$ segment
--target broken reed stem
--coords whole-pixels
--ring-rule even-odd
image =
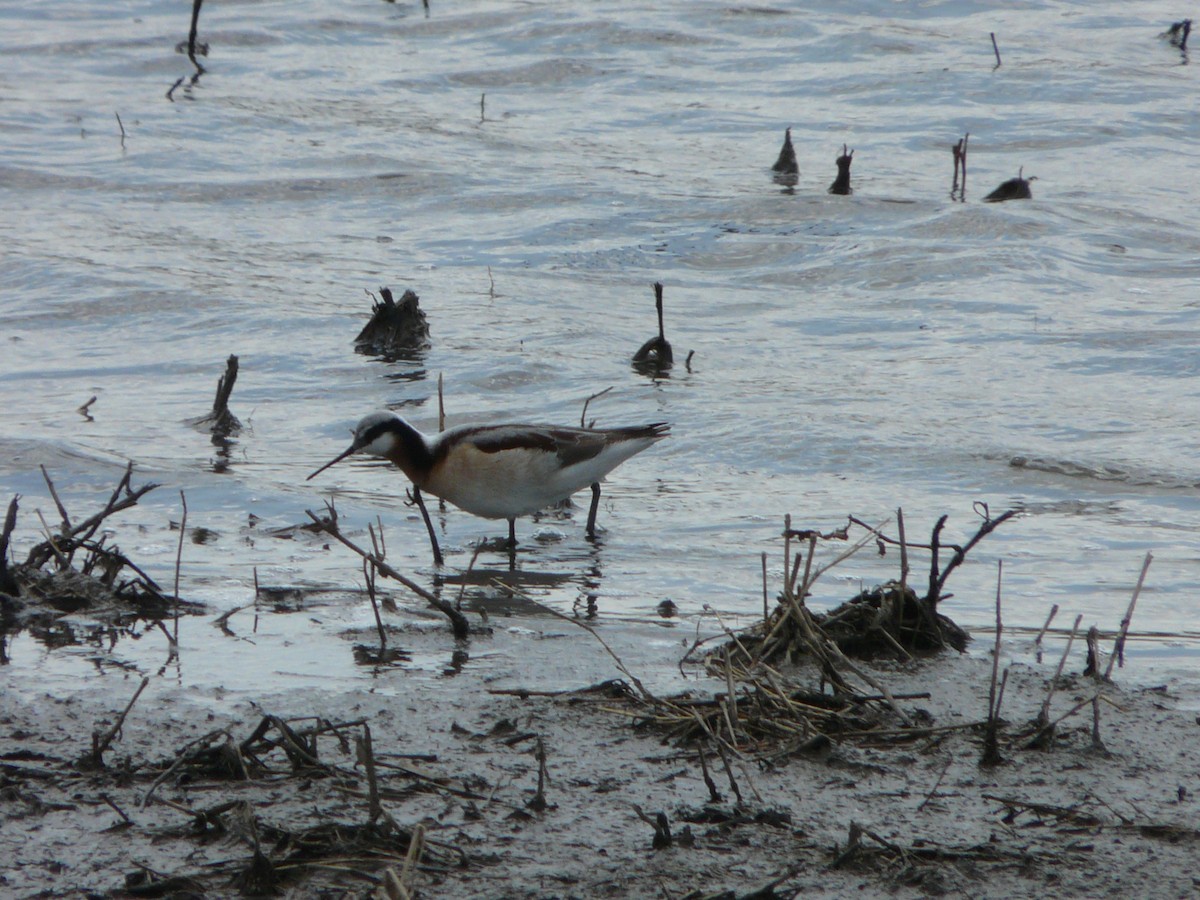
[[[139,804],[139,808],[146,808],[157,788],[170,779],[176,770],[186,762],[189,753],[193,748],[207,743],[217,737],[224,735],[228,741],[233,742],[232,736],[225,728],[213,730],[206,734],[189,742],[180,750],[171,766],[158,776],[148,789]]]
[[[996,66],[993,68],[999,68],[1001,65],[1001,58],[994,32],[991,32],[990,35],[996,59]]]
[[[792,533],[792,518],[790,514],[785,514],[784,523],[783,571],[784,587],[784,596],[790,600],[793,596],[794,582],[794,576],[790,575],[792,563],[790,544]]]
[[[1059,610],[1059,604],[1053,604],[1044,624],[1036,637],[1034,642],[1035,648],[1040,649],[1043,638]]]
[[[724,708],[731,739],[736,745],[736,730],[739,720],[737,699],[730,654],[725,654],[724,658],[727,695]]]
[[[118,717],[114,724],[104,736],[93,736],[92,760],[96,766],[103,766],[103,754],[113,742],[122,727],[125,720],[136,702],[149,683],[149,677],[143,677],[142,681],[127,705]]]
[[[172,645],[172,653],[177,652],[179,641],[178,631],[179,629],[180,605],[179,588],[182,551],[186,530],[187,516],[188,512],[185,493],[181,489],[180,494],[182,505],[182,516],[180,526],[180,532],[175,563],[173,592],[174,614]]]
[[[998,679],[1002,631],[1002,601],[1001,597],[1002,587],[1002,560],[998,560],[997,580],[995,606],[996,633],[993,654],[993,664],[990,684],[988,714],[989,722],[997,717],[996,702],[996,692]]]
[[[994,518],[987,514],[985,506],[984,522],[973,537],[964,545],[956,548],[954,553],[944,569],[938,571],[938,554],[940,533],[945,524],[947,516],[942,516],[935,527],[931,543],[932,555],[930,589],[927,599],[930,613],[936,612],[936,606],[941,597],[942,591],[949,576],[964,560],[971,549],[1001,524],[1018,513],[1016,509],[1011,509]]]
[[[916,811],[920,812],[926,807],[936,794],[948,771],[954,760],[952,755],[947,761],[932,788],[918,807]]]
[[[59,548],[58,543],[43,514],[40,509],[35,511],[42,526],[42,530],[46,537],[46,545],[50,548],[51,554],[57,559],[60,570],[67,570],[70,566],[70,558]]]
[[[4,593],[15,597],[18,593],[18,587],[8,564],[9,549],[11,536],[15,526],[19,505],[20,495],[14,495],[10,501],[7,510],[2,531],[0,531],[0,593]]]
[[[766,625],[767,621],[770,617],[770,601],[767,595],[767,551],[762,551],[762,624]],[[9,535],[5,534],[5,545],[7,545]]]
[[[362,562],[366,589],[372,608],[378,631],[381,652],[386,650],[387,644],[386,632],[382,621],[376,596],[376,575],[375,570],[367,559],[363,557]]]
[[[1049,689],[1038,717],[1038,722],[1044,724],[1049,721],[1049,710],[1052,698],[1056,690],[1058,682],[1064,667],[1074,640],[1082,620],[1082,613],[1076,619],[1054,675],[1051,680]]]
[[[1114,662],[1120,657],[1123,667],[1123,651],[1133,613],[1147,573],[1153,559],[1152,553],[1147,551],[1141,571],[1125,616],[1121,622],[1120,631],[1114,645],[1113,653],[1109,660],[1104,676],[1105,680],[1109,680]]]
[[[709,791],[711,803],[720,803],[722,798],[712,778],[708,767],[706,755],[702,746],[698,746],[698,752],[699,760],[704,782]]]
[[[545,788],[548,777],[546,762],[546,753],[542,737],[539,734],[536,738],[534,753],[538,766],[538,775],[536,793],[525,805],[529,808],[541,813],[550,807],[545,798]]]
[[[907,549],[904,520],[902,508],[897,508],[897,519],[898,537],[900,545],[900,556],[901,560],[900,573],[900,594],[902,598],[906,596],[907,579],[909,574],[909,563]]]
[[[803,603],[797,601],[797,593],[800,598],[807,597],[816,581],[825,573],[862,549],[886,523],[885,520],[874,531],[867,526],[869,533],[846,549],[828,564],[812,570],[812,560],[815,556],[815,536],[810,536],[810,553],[803,580],[798,592],[790,590],[785,581],[781,604],[781,612],[759,646],[759,660],[767,650],[772,642],[785,627],[789,619],[794,621],[810,650],[834,685],[848,692],[853,691],[833,668],[829,653],[823,649],[825,645],[832,643],[819,636]],[[789,526],[785,532],[785,541],[792,532]],[[785,523],[790,526],[791,516],[785,516]],[[785,578],[788,571],[785,565]]]
[[[371,734],[369,724],[364,722],[362,726],[362,735],[356,738],[359,754],[365,768],[368,784],[369,824],[374,824],[382,814]]]
[[[438,406],[438,428],[439,432],[444,431],[446,418],[445,415],[444,392],[444,384],[443,373],[439,371],[437,384]]]
[[[995,707],[996,717],[999,721],[1000,711],[1002,708],[1005,691],[1010,670],[1006,668],[1001,676],[999,689],[997,693]]]
[[[463,576],[459,591],[455,603],[455,609],[462,610],[462,603],[469,580],[481,551],[483,547],[482,543],[478,543],[475,547],[469,564]],[[486,612],[484,612],[484,618],[486,622]]]
[[[414,888],[413,884],[417,870],[426,847],[426,830],[424,824],[418,823],[412,829],[409,839],[409,847],[399,877],[399,886],[402,892],[401,896],[407,899],[414,897]]]
[[[980,765],[991,766],[996,765],[1003,761],[998,748],[999,706],[997,692],[1002,634],[1002,560],[998,560],[997,582],[995,607],[996,635],[993,652],[993,662],[989,693],[988,715],[984,738],[984,747]]]
[[[109,516],[135,505],[144,494],[158,487],[157,483],[148,483],[135,490],[130,488],[133,463],[130,462],[106,504],[104,509],[73,527],[65,538],[76,544],[89,540]],[[30,550],[26,560],[26,565],[32,568],[39,568],[52,557],[61,553],[53,541],[37,545]]]
[[[619,657],[593,627],[570,616],[548,607],[543,607],[543,611],[586,630],[596,639],[614,661],[619,669],[630,681],[636,688],[645,702],[656,704],[660,702],[653,694],[648,691],[640,680],[632,674]],[[498,585],[516,593],[520,593],[510,586],[498,582]]]
[[[737,805],[741,806],[743,802],[741,791],[735,778],[727,755],[725,751],[725,746],[721,743],[717,743],[717,750],[728,779],[730,784],[730,788],[735,796]],[[737,753],[736,747],[732,747]]]
[[[587,409],[591,401],[603,396],[613,390],[613,386],[610,386],[594,394],[585,399],[581,413],[580,422],[580,428],[586,428],[591,427],[586,422]],[[593,420],[592,425],[595,425],[595,420]]]
[[[1101,652],[1099,646],[1099,628],[1094,624],[1089,628],[1085,639],[1087,648],[1086,663],[1084,675],[1089,676],[1098,681],[1103,679],[1100,669]]]
[[[341,534],[336,522],[336,512],[331,503],[326,503],[331,518],[321,518],[309,509],[305,512],[318,528],[370,562],[384,576],[395,580],[423,599],[433,608],[447,616],[451,623],[453,634],[457,639],[464,640],[469,637],[470,627],[465,617],[450,604],[442,600],[415,583],[378,556],[368,553]]]
[[[61,534],[65,537],[69,537],[71,529],[68,513],[58,495],[55,487],[44,465],[38,465],[41,471],[45,482],[59,512],[62,522]]]
[[[260,589],[257,568],[257,566],[253,567],[254,591],[254,604],[255,612],[252,633],[257,633],[257,629],[259,616]]]

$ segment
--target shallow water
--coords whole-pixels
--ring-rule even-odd
[[[57,516],[37,466],[45,465],[73,516],[94,512],[132,459],[135,477],[164,485],[111,524],[122,547],[164,585],[172,582],[183,491],[190,525],[215,531],[215,541],[185,544],[180,591],[221,611],[253,602],[255,570],[263,586],[343,588],[294,615],[270,614],[250,653],[204,621],[183,624],[195,683],[218,683],[229,667],[277,678],[276,649],[315,679],[362,672],[330,637],[374,628],[354,556],[307,534],[272,538],[331,496],[356,535],[382,516],[393,564],[432,583],[428,549],[399,475],[361,462],[303,479],[346,444],[348,427],[372,408],[398,408],[427,430],[437,426],[437,375],[444,377],[448,421],[577,421],[586,397],[611,386],[587,411],[602,426],[669,419],[674,437],[617,470],[606,485],[598,548],[584,541],[581,515],[520,523],[519,585],[540,603],[629,629],[628,653],[649,663],[663,634],[658,603],[678,605],[672,641],[717,627],[707,608],[735,624],[761,612],[761,553],[782,568],[782,521],[828,531],[852,516],[879,523],[903,508],[910,540],[948,513],[947,540],[966,541],[980,524],[972,504],[1025,511],[985,540],[952,577],[946,612],[969,628],[992,624],[997,560],[1004,560],[1005,621],[1037,628],[1057,602],[1060,620],[1117,627],[1147,551],[1155,554],[1133,627],[1200,635],[1194,593],[1200,556],[1197,454],[1200,221],[1187,176],[1200,152],[1193,65],[1156,37],[1174,14],[1155,4],[1034,2],[1005,12],[970,3],[741,6],[693,2],[440,5],[288,2],[217,3],[203,10],[199,37],[213,48],[199,80],[176,47],[189,23],[178,3],[8,3],[0,13],[1,339],[0,490],[23,495],[16,556]],[[429,351],[391,364],[354,354],[352,344],[380,285],[417,290],[433,334]],[[67,686],[98,654],[45,653],[27,634],[13,640],[6,678]],[[226,454],[187,421],[206,412],[229,353],[242,363],[231,407],[247,426]],[[635,373],[628,359],[654,329],[652,281],[665,282],[667,330],[681,364],[660,380]],[[897,560],[865,554],[829,573],[813,605],[828,606],[897,571]],[[451,510],[437,517],[453,574],[467,568],[475,542],[504,528]],[[151,671],[166,653],[159,634],[104,649],[105,661]],[[793,193],[772,183],[768,170],[790,125],[802,173]],[[1030,202],[984,205],[979,198],[1020,169],[1037,177]],[[950,200],[951,143],[970,132],[967,202]],[[826,195],[842,143],[854,148],[853,197]],[[1195,644],[1147,642],[1146,656],[1194,665]],[[507,557],[483,552],[475,567],[505,574]],[[473,603],[502,603],[499,589],[474,590]],[[1004,63],[996,69],[988,32],[995,32]],[[442,657],[407,670],[440,670]]]

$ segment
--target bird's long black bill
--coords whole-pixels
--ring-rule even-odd
[[[322,472],[349,456],[358,450],[359,446],[355,443],[343,452],[307,476],[306,480],[310,480]]]

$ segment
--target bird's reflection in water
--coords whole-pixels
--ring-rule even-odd
[[[601,551],[602,541],[590,538],[579,553],[556,555],[550,560],[543,558],[550,552],[546,546],[507,547],[500,541],[488,541],[477,546],[471,563],[464,571],[440,571],[435,578],[436,592],[462,609],[486,616],[516,617],[520,616],[543,617],[554,614],[546,603],[554,592],[572,584],[580,586],[572,607],[578,615],[582,608],[587,618],[595,617],[602,579]],[[584,570],[567,571],[546,569],[547,562],[574,564],[582,559],[585,564]],[[495,554],[508,563],[483,561],[486,552]],[[521,567],[517,563],[536,564],[538,568]]]

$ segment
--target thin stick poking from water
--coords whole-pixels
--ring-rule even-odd
[[[438,426],[439,432],[445,430],[444,386],[443,373],[439,372],[437,385],[438,397],[439,424]]]
[[[1045,622],[1035,639],[1035,646],[1040,648],[1042,640],[1056,615],[1059,610],[1059,604],[1053,604]]]
[[[984,739],[984,748],[981,764],[985,766],[993,766],[1003,761],[998,749],[999,705],[997,701],[997,687],[1000,663],[1002,632],[1002,560],[998,560],[995,612],[996,624],[996,635],[993,653],[993,664],[989,692],[989,705],[987,723]]]
[[[1001,58],[994,32],[991,32],[990,35],[994,50],[996,61],[996,65],[993,70],[998,69],[1001,65]]]
[[[174,597],[174,617],[172,643],[172,653],[177,653],[179,641],[178,635],[180,608],[179,587],[182,552],[186,531],[187,511],[186,497],[182,489],[180,493],[182,505],[182,516],[180,526],[180,533],[175,564],[173,593]]]
[[[255,612],[252,632],[256,635],[259,617],[259,611],[260,589],[257,568],[257,566],[253,567],[254,587],[254,604]]]
[[[382,622],[376,595],[376,583],[375,570],[367,559],[363,557],[362,562],[366,589],[373,611],[380,642],[380,653],[381,659],[387,647],[386,631]]]
[[[768,580],[768,567],[767,563],[768,555],[765,551],[761,553],[762,571],[762,585],[763,607],[763,619],[765,624],[769,617]]]
[[[1151,551],[1146,553],[1142,569],[1125,616],[1122,620],[1119,634],[1114,645],[1113,653],[1110,657],[1104,676],[1105,681],[1110,679],[1114,661],[1120,659],[1123,668],[1123,652],[1132,616],[1148,570],[1153,558]]]
[[[581,429],[591,427],[586,422],[586,416],[588,407],[591,401],[605,395],[613,389],[612,385],[603,390],[593,394],[585,399],[581,413],[580,424]],[[595,420],[592,423],[594,426]]]
[[[1076,619],[1054,675],[1050,681],[1050,686],[1038,717],[1038,723],[1044,729],[1049,722],[1049,712],[1052,698],[1058,685],[1061,674],[1083,617],[1081,613]]]
[[[126,133],[118,111],[115,114],[120,130],[121,144],[123,150],[125,147],[125,143]]]

